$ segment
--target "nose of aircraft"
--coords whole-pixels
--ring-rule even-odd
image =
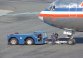
[[[41,16],[42,13],[40,11],[39,15],[39,19],[43,21],[44,21],[43,16]]]
[[[43,21],[44,21],[42,16],[39,16],[39,19]]]

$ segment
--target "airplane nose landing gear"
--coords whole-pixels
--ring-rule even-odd
[[[75,34],[75,30],[71,29],[64,28],[66,29],[63,30],[66,30],[62,33],[65,34],[66,34],[69,39],[67,42],[67,44],[72,45],[74,45],[76,42],[73,36]]]
[[[70,39],[66,42],[70,45],[74,45],[76,42],[72,34],[69,38]]]

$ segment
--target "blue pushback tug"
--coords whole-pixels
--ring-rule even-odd
[[[25,34],[18,34],[20,33],[10,34],[8,36],[8,44],[14,45],[21,44],[31,45],[34,44],[45,44],[46,42],[47,36],[46,32],[42,31],[34,31],[36,32]]]

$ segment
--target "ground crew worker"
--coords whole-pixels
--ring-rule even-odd
[[[55,35],[56,40],[58,40],[58,34],[56,32]]]
[[[38,36],[38,41],[41,41],[42,39],[42,35],[40,33]]]
[[[57,33],[56,33],[54,33],[51,35],[52,43],[54,46],[56,39],[57,41],[58,35]]]

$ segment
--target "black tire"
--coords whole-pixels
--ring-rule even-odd
[[[28,45],[33,45],[34,43],[34,42],[32,38],[28,38],[25,40],[25,44]]]
[[[76,39],[69,39],[68,42],[69,45],[74,45],[76,43],[75,40]]]
[[[18,40],[15,38],[11,38],[8,43],[8,44],[13,45],[17,45],[18,44]]]

